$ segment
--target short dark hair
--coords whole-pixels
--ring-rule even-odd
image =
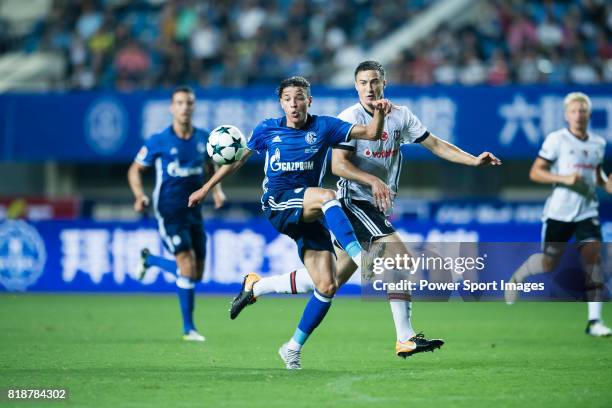
[[[195,91],[189,86],[185,85],[181,85],[174,88],[171,95],[171,100],[173,100],[174,96],[178,93],[186,93],[191,94],[195,96]]]
[[[310,84],[307,79],[301,76],[292,76],[292,77],[282,80],[277,90],[277,94],[280,100],[283,90],[288,87],[300,87],[305,89],[308,97],[310,94]]]
[[[359,64],[356,68],[354,73],[354,77],[356,78],[359,72],[364,71],[374,70],[379,72],[380,75],[384,80],[385,76],[385,71],[382,65],[378,61],[368,60],[369,61],[364,61]]]

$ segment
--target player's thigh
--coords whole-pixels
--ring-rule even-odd
[[[304,264],[318,291],[323,294],[330,296],[334,295],[337,288],[335,273],[335,261],[332,252],[326,250],[320,251],[304,248],[303,257]]]
[[[333,190],[316,187],[308,187],[305,192],[303,202],[302,220],[306,222],[312,222],[320,218],[323,214],[322,210],[323,204],[336,198],[335,192]]]
[[[384,244],[384,257],[393,257],[398,254],[402,256],[405,254],[409,256],[412,256],[410,251],[406,244],[402,240],[398,233],[394,231],[394,233],[380,237],[374,238],[373,242],[379,244]]]
[[[542,229],[542,248],[544,255],[542,262],[543,269],[547,272],[552,271],[559,263],[567,246],[567,242],[572,238],[576,229],[576,223],[570,222],[565,222],[552,219],[548,219],[544,221]]]
[[[601,258],[601,245],[602,237],[599,219],[596,216],[585,220],[579,221],[576,226],[575,233],[575,237],[580,249],[581,256],[585,264],[594,264],[599,262]]]

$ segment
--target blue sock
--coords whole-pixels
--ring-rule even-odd
[[[152,255],[148,255],[146,259],[146,264],[148,267],[155,266],[160,268],[166,271],[176,274],[178,269],[176,261],[165,258],[160,256]]]
[[[304,344],[309,336],[324,318],[326,314],[331,306],[332,297],[327,297],[321,294],[315,289],[310,299],[305,308],[300,322],[293,336],[293,340],[300,345]]]
[[[183,328],[185,335],[191,330],[195,330],[195,326],[193,321],[193,317],[195,294],[195,281],[179,275],[176,282],[180,307],[183,321]]]
[[[324,203],[322,209],[324,216],[329,228],[350,257],[355,257],[360,253],[362,249],[356,237],[351,224],[337,199],[333,199]]]

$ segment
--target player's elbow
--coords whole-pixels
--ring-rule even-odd
[[[529,174],[529,179],[533,182],[539,182],[541,181],[540,174],[540,169],[534,166],[534,167],[531,168]]]
[[[345,166],[345,161],[342,159],[333,159],[332,161],[331,168],[332,174],[339,177],[343,177],[344,171],[343,173],[343,169],[347,166]]]
[[[380,140],[382,132],[379,132],[374,130],[368,129],[366,133],[366,137],[365,138],[366,140],[375,141]]]
[[[132,163],[128,169],[127,174],[128,181],[134,178],[136,176],[138,176],[139,170],[136,164],[137,163]]]

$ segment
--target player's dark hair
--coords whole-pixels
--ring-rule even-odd
[[[280,100],[283,90],[288,87],[300,87],[305,89],[307,96],[310,96],[310,83],[304,77],[298,76],[295,76],[282,80],[277,90],[277,94]]]
[[[172,100],[177,93],[186,93],[190,94],[195,95],[195,91],[190,87],[186,85],[182,85],[175,87],[172,92],[171,99]]]
[[[364,61],[359,64],[356,68],[354,74],[355,79],[360,71],[367,71],[371,70],[378,71],[382,79],[386,78],[385,77],[385,71],[382,65],[378,61],[368,60],[369,61]]]

